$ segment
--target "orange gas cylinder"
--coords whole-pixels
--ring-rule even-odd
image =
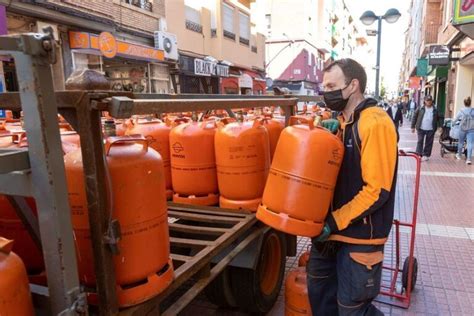
[[[77,132],[73,131],[64,131],[60,133],[63,152],[65,154],[78,149],[79,147],[80,149],[80,138]]]
[[[177,203],[181,203],[199,205],[215,205],[219,203],[214,144],[214,138],[216,130],[216,122],[212,121],[195,122],[178,125],[171,130],[169,139],[170,143],[171,159],[171,170],[174,194],[173,201]]]
[[[170,253],[164,173],[163,165],[160,155],[154,150],[148,147],[148,141],[141,135],[108,138],[105,151],[108,168],[108,179],[111,197],[112,218],[117,219],[121,226],[121,239],[118,245],[121,252],[114,257],[114,261],[118,300],[120,307],[135,305],[161,293],[173,281],[173,269]],[[80,280],[87,286],[95,287],[95,278],[88,217],[81,152],[77,150],[65,155],[65,163],[70,205],[71,205],[73,226],[75,237]],[[89,296],[91,304],[97,303],[97,297]]]
[[[21,258],[24,262],[27,270],[30,275],[35,275],[44,271],[44,265],[42,252],[33,241],[26,229],[5,195],[0,195],[0,235],[6,238],[15,240],[13,249]],[[37,214],[36,204],[32,198],[28,198],[26,201],[36,216]]]
[[[305,316],[303,315],[311,316],[312,314],[308,295],[307,284],[307,279],[306,272],[304,267],[299,267],[289,273],[286,279],[285,286],[285,316]]]
[[[261,120],[258,119],[252,122],[234,123],[230,123],[226,125],[220,124],[215,136],[215,149],[219,191],[220,191],[220,206],[224,208],[243,209],[247,209],[255,211],[260,203],[268,172],[270,163],[270,149],[268,133]]]
[[[314,126],[313,119],[304,117],[291,117],[289,126],[283,130],[278,143],[263,196],[262,203],[257,210],[257,218],[266,224],[278,230],[295,235],[313,237],[320,233],[332,199],[340,166],[342,162],[344,148],[340,139],[323,128]],[[306,122],[306,125],[293,125],[299,121]]]
[[[132,128],[131,120],[115,120],[116,128],[116,136],[118,136],[131,135],[126,132],[131,128]]]
[[[272,115],[265,115],[264,120],[263,118],[264,125],[267,129],[269,137],[270,149],[270,158],[273,159],[273,156],[281,133],[284,128],[284,123],[281,121],[272,118]]]
[[[24,264],[18,256],[12,251],[13,241],[0,237],[0,315],[9,316],[20,315],[25,316],[34,315],[33,307],[28,280]]]
[[[131,120],[127,123],[128,127],[125,132],[125,135],[140,134],[144,136],[150,141],[150,147],[157,151],[161,156],[164,165],[166,193],[168,199],[171,199],[173,193],[172,186],[169,141],[170,128],[169,124],[163,123],[162,121],[155,119],[150,120],[146,119],[138,119],[134,120]]]

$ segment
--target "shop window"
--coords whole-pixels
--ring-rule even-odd
[[[223,35],[228,38],[235,40],[234,25],[233,27],[234,19],[234,9],[233,7],[226,4],[223,4]]]

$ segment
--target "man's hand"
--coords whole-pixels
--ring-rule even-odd
[[[327,240],[331,233],[331,230],[327,223],[326,223],[321,231],[321,233],[313,240],[316,242],[324,242]]]
[[[329,130],[331,133],[336,134],[339,128],[340,124],[338,120],[336,119],[326,119],[321,122],[321,126]]]
[[[415,133],[415,129],[413,127],[411,130],[412,133]]]

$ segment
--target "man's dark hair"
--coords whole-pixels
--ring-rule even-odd
[[[464,99],[464,105],[468,107],[472,106],[471,105],[471,99],[472,98],[468,97]]]
[[[360,91],[362,94],[365,92],[367,81],[367,75],[363,67],[356,61],[352,59],[348,58],[345,58],[334,61],[325,68],[322,72],[329,72],[333,67],[338,66],[342,71],[345,77],[345,84],[348,85],[353,79],[357,79],[359,81]]]

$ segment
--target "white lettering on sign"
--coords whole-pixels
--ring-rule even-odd
[[[214,62],[207,61],[200,59],[195,59],[194,62],[195,74],[197,75],[208,76],[214,75],[215,76],[228,77],[229,73],[229,68],[228,66],[220,65]]]

